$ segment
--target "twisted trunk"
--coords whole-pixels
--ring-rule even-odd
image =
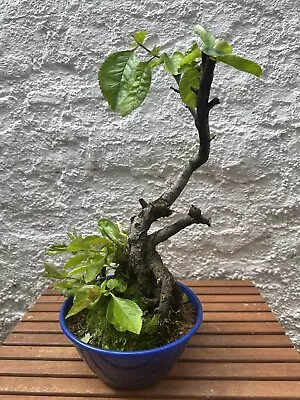
[[[199,134],[199,147],[197,153],[186,164],[172,185],[157,199],[148,203],[144,199],[140,199],[141,211],[132,218],[129,239],[129,268],[133,273],[144,297],[157,311],[161,322],[165,324],[174,314],[180,312],[182,304],[182,297],[178,287],[172,275],[164,265],[155,247],[191,224],[205,224],[210,226],[210,220],[202,215],[201,210],[192,204],[187,215],[173,223],[151,234],[148,233],[153,222],[161,218],[167,217],[172,214],[171,207],[184,189],[193,173],[209,159],[210,148],[209,113],[213,106],[219,103],[218,99],[209,100],[210,91],[215,65],[215,61],[202,52],[202,68],[203,72],[200,81],[199,89],[193,89],[197,98],[197,110],[189,109],[195,120],[195,124]]]

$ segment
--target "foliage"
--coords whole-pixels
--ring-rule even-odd
[[[60,255],[66,253],[70,255],[61,270],[51,263],[45,263],[46,277],[57,279],[56,288],[61,289],[64,296],[73,296],[73,304],[67,316],[69,318],[88,308],[99,307],[105,312],[107,320],[119,331],[129,331],[139,335],[142,325],[142,311],[136,302],[127,298],[126,293],[130,293],[125,278],[107,276],[113,273],[120,264],[125,261],[128,242],[128,235],[121,227],[106,219],[100,219],[98,225],[101,235],[82,236],[73,231],[69,236],[69,244],[55,244],[49,247],[48,254],[53,255]]]
[[[151,49],[146,47],[147,30],[142,30],[131,35],[135,41],[131,45],[131,49],[110,54],[103,63],[100,68],[98,77],[101,91],[112,110],[117,112],[124,116],[129,114],[143,103],[150,90],[152,75],[152,71],[163,64],[165,71],[169,72],[176,80],[178,84],[181,99],[185,105],[191,108],[196,108],[196,100],[195,89],[199,89],[199,83],[202,73],[202,64],[201,57],[203,53],[219,62],[221,62],[237,69],[259,77],[262,73],[261,67],[254,62],[234,54],[232,54],[232,46],[224,40],[216,39],[213,34],[209,32],[199,25],[195,25],[194,32],[200,37],[202,44],[195,43],[183,53],[175,50],[171,56],[156,46]],[[145,53],[145,58],[141,61],[138,54],[142,49]]]

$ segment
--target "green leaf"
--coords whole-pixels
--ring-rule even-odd
[[[164,63],[164,60],[163,55],[158,58],[153,58],[153,59],[149,61],[149,67],[152,69]]]
[[[155,57],[159,56],[161,48],[160,50],[160,47],[156,46],[154,46],[152,50],[150,52],[151,55]]]
[[[108,219],[103,218],[98,221],[98,226],[100,231],[103,236],[108,238],[113,242],[115,243],[123,246],[127,244],[128,236],[121,230],[119,226]]]
[[[182,58],[183,58],[183,54],[181,52],[177,51],[175,51],[172,56],[172,60],[174,67],[175,65],[176,74],[178,74],[178,71],[180,67]]]
[[[140,62],[137,66],[133,74],[131,81],[125,86],[119,101],[117,109],[123,117],[130,114],[133,110],[137,108],[142,104],[146,97],[149,92],[152,76],[152,70],[148,62]]]
[[[74,288],[77,289],[79,288],[79,284],[76,282],[69,280],[65,280],[58,282],[55,286],[55,288],[61,290]]]
[[[80,278],[85,274],[89,267],[88,265],[82,265],[75,267],[75,268],[68,272],[68,276],[73,277]]]
[[[120,292],[125,292],[125,291],[127,288],[127,283],[123,280],[119,278],[113,278],[108,280],[106,285],[108,289],[113,290],[115,289],[116,290]]]
[[[228,42],[224,40],[216,39],[214,47],[215,53],[218,55],[231,55],[232,53],[232,47]]]
[[[99,71],[98,77],[101,91],[104,97],[108,102],[111,108],[115,111],[117,107],[125,85],[132,79],[132,75],[136,68],[139,62],[139,60],[134,50],[127,50],[114,53],[108,56],[100,68]]]
[[[47,253],[50,255],[60,254],[68,251],[67,249],[67,245],[63,244],[56,244],[52,245],[48,248]]]
[[[101,294],[100,288],[95,285],[88,285],[82,287],[78,290],[76,292],[74,296],[73,303],[72,307],[71,308],[66,316],[66,318],[68,318],[73,315],[75,315],[89,306],[98,298]]]
[[[74,237],[68,245],[67,247],[67,251],[70,252],[75,253],[81,251],[87,250],[88,248],[86,245],[85,247],[81,244],[83,243],[83,239],[82,237],[78,235],[79,236]]]
[[[205,48],[213,48],[215,44],[215,38],[213,34],[206,30],[201,26],[200,25],[196,25],[194,28],[194,32],[200,37],[203,43]]]
[[[212,48],[205,47],[205,49],[204,50],[206,54],[212,57],[216,58],[220,55],[228,55],[232,54],[232,47],[229,43],[224,40],[222,40],[216,39],[214,47]]]
[[[169,57],[167,53],[164,53],[162,56],[164,61],[165,69],[171,73],[173,75],[177,75],[178,73],[178,65],[177,67],[173,60]]]
[[[140,62],[134,50],[129,51],[123,51],[111,54],[104,62],[100,68],[98,77],[101,91],[104,97],[108,102],[110,106],[113,110],[118,112],[123,116],[127,115],[142,104],[149,91],[152,76],[151,69],[147,62]]]
[[[105,238],[101,237],[97,235],[91,235],[83,238],[82,243],[83,248],[88,248],[91,246],[105,246],[109,244],[109,241]]]
[[[74,315],[75,315],[89,306],[92,302],[88,295],[88,290],[84,290],[76,292],[73,300],[73,304],[71,308],[66,316],[66,318],[68,318]]]
[[[105,264],[106,259],[104,257],[103,259],[97,262],[91,263],[87,265],[88,267],[88,268],[85,275],[85,282],[88,283],[89,283],[95,279],[101,272]]]
[[[256,63],[250,60],[246,59],[243,58],[236,55],[226,55],[222,56],[216,56],[217,60],[227,64],[237,69],[238,70],[246,72],[254,75],[258,77],[262,76],[262,68]]]
[[[68,259],[64,266],[65,269],[67,269],[71,267],[76,266],[82,262],[83,261],[87,259],[87,254],[77,254]]]
[[[147,35],[147,30],[142,30],[137,32],[136,32],[132,34],[132,36],[137,43],[139,44],[143,44]]]
[[[84,251],[88,252],[90,250],[91,246],[105,246],[110,243],[106,238],[103,238],[97,235],[92,235],[84,237],[83,237],[79,235],[72,240],[71,241],[67,247],[67,251],[75,253],[77,252]]]
[[[196,89],[200,88],[199,87],[199,79],[201,75],[201,74],[198,69],[194,67],[191,67],[185,71],[182,75],[181,79],[179,83],[179,90],[180,96],[182,100],[188,107],[195,108],[197,104],[196,96],[195,94],[191,89],[192,87]]]
[[[181,59],[179,65],[181,67],[186,65],[191,66],[195,61],[195,60],[201,56],[201,51],[198,45],[197,44],[193,44],[193,45],[186,53]]]
[[[114,325],[117,330],[121,331],[125,331],[127,330],[136,334],[140,333],[142,325],[142,311],[138,305],[134,302],[127,299],[123,299],[111,294],[112,297],[109,301],[107,309],[107,319],[110,323]]]
[[[45,277],[48,278],[63,279],[66,277],[66,273],[65,271],[61,272],[52,264],[48,263],[44,263],[45,273]]]

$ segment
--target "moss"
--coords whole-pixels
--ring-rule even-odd
[[[69,327],[74,334],[81,339],[86,336],[90,337],[88,343],[94,346],[111,350],[124,351],[145,350],[164,345],[176,339],[188,331],[194,322],[194,312],[188,312],[189,316],[180,320],[174,320],[169,330],[169,334],[163,337],[157,334],[158,330],[158,317],[154,314],[145,314],[143,318],[143,324],[141,332],[139,335],[127,331],[121,332],[115,329],[113,325],[106,320],[105,312],[105,308],[100,302],[96,306],[85,310],[70,318]]]

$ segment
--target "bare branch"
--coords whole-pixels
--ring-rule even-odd
[[[216,105],[220,104],[220,100],[217,98],[213,98],[208,104],[208,107],[210,111],[215,105]]]
[[[193,205],[191,205],[188,215],[194,220],[194,223],[200,224],[205,224],[209,226],[210,228],[211,224],[211,219],[204,217],[200,209]]]
[[[210,133],[208,120],[209,112],[211,108],[208,103],[215,65],[215,61],[202,53],[203,74],[200,79],[199,89],[197,92],[197,113],[193,110],[189,109],[195,119],[195,123],[199,134],[199,148],[195,157],[188,162],[170,188],[164,192],[160,199],[164,201],[167,206],[171,206],[181,193],[187,184],[192,174],[196,170],[208,160],[210,149]],[[211,105],[215,104],[216,100],[212,100]]]
[[[171,88],[174,92],[179,93],[179,92],[180,91],[172,86],[170,86],[170,90]]]
[[[193,224],[203,224],[211,226],[211,221],[207,218],[202,215],[201,210],[196,207],[192,205],[187,215],[180,219],[174,223],[159,230],[150,235],[149,239],[154,246],[157,246],[158,244],[163,242],[179,232],[185,228]]]
[[[140,198],[139,201],[140,204],[143,209],[147,207],[148,205],[148,203],[142,198]]]

